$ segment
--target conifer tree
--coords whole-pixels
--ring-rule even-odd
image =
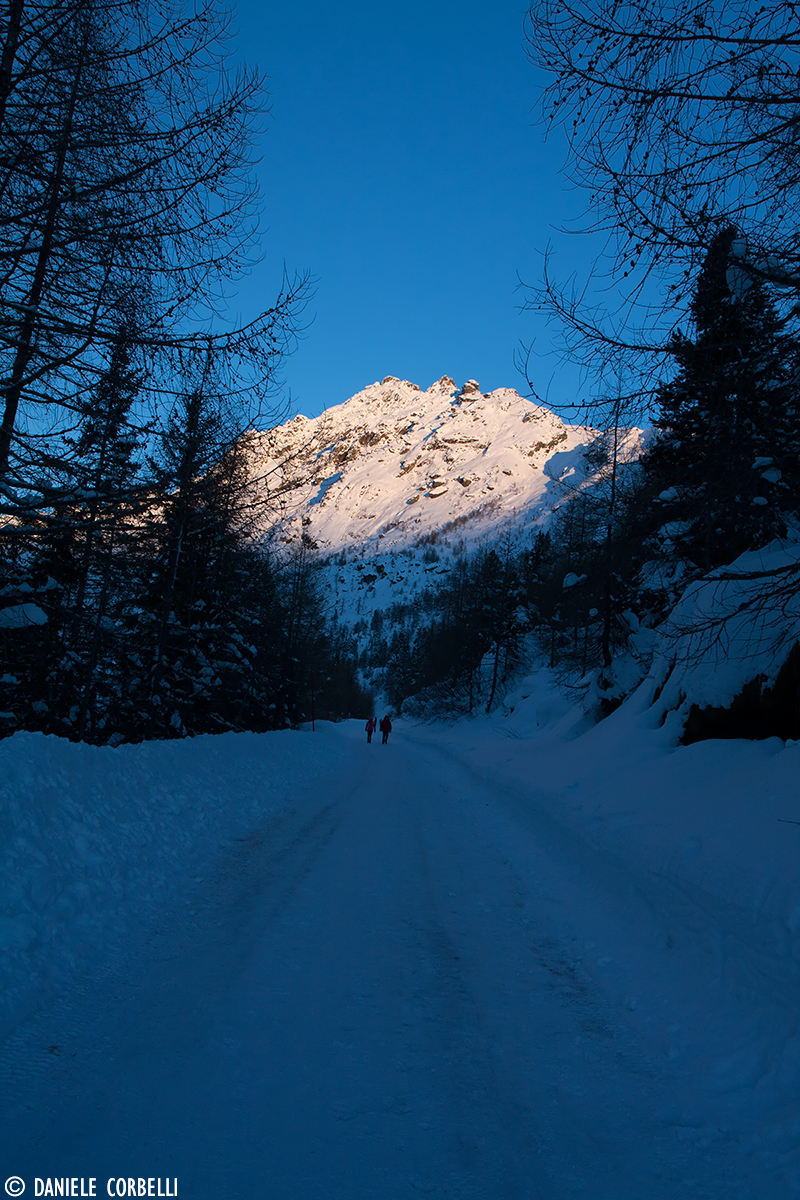
[[[202,708],[196,682],[221,686],[221,672],[233,653],[229,637],[236,632],[231,623],[221,618],[230,604],[226,593],[234,586],[236,556],[243,548],[243,524],[238,510],[247,481],[237,444],[226,440],[221,401],[211,388],[212,360],[209,354],[197,385],[180,397],[161,439],[161,494],[156,497],[149,527],[149,554],[145,557],[141,630],[150,660],[142,663],[143,703],[149,715],[147,724],[156,736],[178,736],[189,731]]]
[[[71,603],[69,639],[73,672],[60,672],[61,688],[75,700],[70,709],[70,731],[84,739],[90,719],[97,724],[104,718],[94,710],[99,682],[98,667],[103,657],[108,660],[104,673],[106,707],[111,700],[108,683],[120,675],[119,628],[111,635],[116,619],[115,602],[124,597],[128,560],[124,550],[136,509],[131,490],[140,465],[133,459],[141,434],[128,423],[129,412],[138,392],[140,379],[132,368],[130,343],[124,328],[112,350],[109,364],[92,396],[82,403],[83,421],[75,446],[78,480],[87,499],[74,522],[77,545],[77,586]]]
[[[667,525],[669,541],[678,553],[703,570],[728,562],[746,549],[758,547],[785,532],[787,516],[795,514],[798,506],[798,450],[800,446],[800,416],[796,380],[799,347],[785,332],[764,284],[736,272],[730,249],[737,232],[730,226],[716,235],[698,278],[691,305],[694,337],[679,335],[672,342],[672,353],[678,368],[675,378],[660,389],[658,427],[662,434],[644,459],[645,485],[653,499],[658,525]]]

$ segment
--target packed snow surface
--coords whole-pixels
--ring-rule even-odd
[[[162,907],[215,862],[223,846],[286,807],[296,787],[310,789],[336,765],[336,747],[309,743],[298,760],[295,736],[288,732],[270,735],[268,755],[262,738],[253,733],[125,746],[115,752],[39,734],[20,734],[0,742],[0,844],[3,866],[0,878],[0,1035],[8,1031],[49,990],[135,933],[140,921]]]
[[[96,1177],[100,1196],[109,1177],[178,1178],[178,1195],[200,1198],[273,1195],[284,1200],[398,1200],[417,1195],[466,1198],[774,1200],[800,1194],[797,999],[800,919],[798,745],[773,741],[676,744],[642,691],[599,726],[584,732],[544,671],[523,682],[504,715],[447,727],[396,724],[388,745],[366,744],[361,721],[269,736],[229,735],[177,743],[95,749],[26,733],[1,743],[5,872],[0,876],[7,990],[0,1143],[6,1176],[37,1177]]]

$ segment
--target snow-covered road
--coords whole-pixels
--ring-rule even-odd
[[[335,770],[234,845],[190,890],[68,996],[27,1022],[12,1041],[5,1058],[2,1160],[8,1174],[33,1177],[95,1177],[103,1196],[107,1177],[178,1177],[180,1197],[297,1200],[407,1200],[419,1195],[469,1200],[590,1198],[594,1200],[771,1199],[770,1182],[755,1183],[727,1140],[699,1130],[689,1077],[636,1028],[583,965],[586,930],[575,924],[580,905],[560,900],[584,890],[584,908],[602,881],[523,802],[522,791],[468,768],[430,732],[397,729],[387,747],[365,744],[359,726],[323,730],[336,749]]]

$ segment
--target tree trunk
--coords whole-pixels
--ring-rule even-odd
[[[25,375],[33,354],[33,338],[48,265],[53,245],[56,219],[60,205],[65,163],[69,148],[78,93],[82,77],[89,32],[88,19],[84,18],[84,28],[67,111],[62,127],[53,170],[49,198],[40,247],[23,317],[19,329],[16,352],[8,386],[2,389],[5,393],[5,408],[0,430],[0,478],[8,472],[11,447],[19,403],[25,386]]]

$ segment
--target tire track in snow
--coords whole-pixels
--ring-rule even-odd
[[[513,1001],[503,1012],[512,1039],[499,1018],[486,1023],[486,1044],[502,1048],[507,1064],[518,1046],[532,1069],[510,1073],[504,1084],[512,1108],[516,1096],[528,1099],[527,1118],[536,1124],[540,1155],[552,1171],[547,1195],[589,1187],[594,1200],[619,1195],[620,1180],[626,1195],[672,1196],[676,1194],[753,1198],[752,1180],[744,1180],[738,1154],[731,1155],[725,1133],[680,1116],[692,1105],[679,1065],[661,1060],[631,1026],[630,1013],[620,1008],[585,966],[586,955],[579,922],[599,902],[590,846],[578,845],[578,862],[568,854],[575,837],[545,819],[538,830],[538,812],[528,813],[520,795],[461,764],[459,760],[425,741],[421,746],[415,731],[410,738],[429,779],[441,774],[434,762],[445,760],[452,793],[462,797],[463,809],[449,825],[463,848],[470,835],[477,846],[464,872],[473,887],[481,888],[482,861],[495,857],[488,876],[495,882],[505,878],[506,898],[497,904],[491,933],[496,944],[508,936],[502,963],[487,940],[479,943],[472,928],[473,957],[471,985],[484,1012],[506,995]],[[523,944],[536,966],[514,974],[514,961],[522,963]],[[614,868],[599,854],[600,882]],[[494,977],[479,978],[482,962],[496,968]],[[437,856],[440,868],[455,856],[444,851]],[[519,1011],[528,1004],[528,1028]],[[582,893],[582,909],[571,902]],[[537,1087],[550,1095],[543,1104]]]
[[[390,747],[365,747],[358,738],[347,783],[331,778],[328,796],[279,816],[229,850],[212,876],[196,888],[159,928],[107,968],[108,995],[64,1009],[57,1032],[73,1061],[46,1062],[50,1111],[29,1112],[25,1144],[31,1162],[46,1148],[51,1175],[119,1173],[179,1174],[184,1198],[271,1196],[279,1200],[404,1200],[420,1195],[457,1200],[563,1200],[579,1193],[600,1200],[739,1198],[741,1191],[716,1188],[715,1167],[658,1118],[664,1083],[582,966],[562,915],[543,885],[548,839],[536,845],[499,804],[497,788],[411,738],[393,736]],[[48,1092],[31,1088],[30,1102]]]
[[[564,910],[563,928],[585,926],[580,938],[582,967],[614,1002],[623,1020],[649,1042],[653,1051],[668,1058],[683,1081],[670,1108],[671,1118],[685,1127],[718,1128],[718,1136],[739,1139],[749,1136],[753,1111],[752,1092],[759,1092],[761,1113],[779,1112],[796,1099],[796,1072],[785,1064],[798,1062],[800,1035],[796,1001],[800,971],[792,932],[768,917],[731,903],[678,874],[667,874],[661,861],[649,865],[629,861],[606,845],[594,843],[591,828],[573,828],[554,815],[536,780],[536,746],[531,745],[529,788],[498,770],[490,781],[482,770],[462,761],[450,748],[431,741],[427,731],[414,731],[413,737],[454,769],[459,769],[494,796],[507,824],[534,852],[547,893]],[[772,1029],[771,1045],[764,1047],[763,1025]],[[744,1104],[747,1115],[742,1129],[738,1114]],[[563,754],[570,755],[570,742],[563,743]],[[545,761],[552,778],[552,761]]]

